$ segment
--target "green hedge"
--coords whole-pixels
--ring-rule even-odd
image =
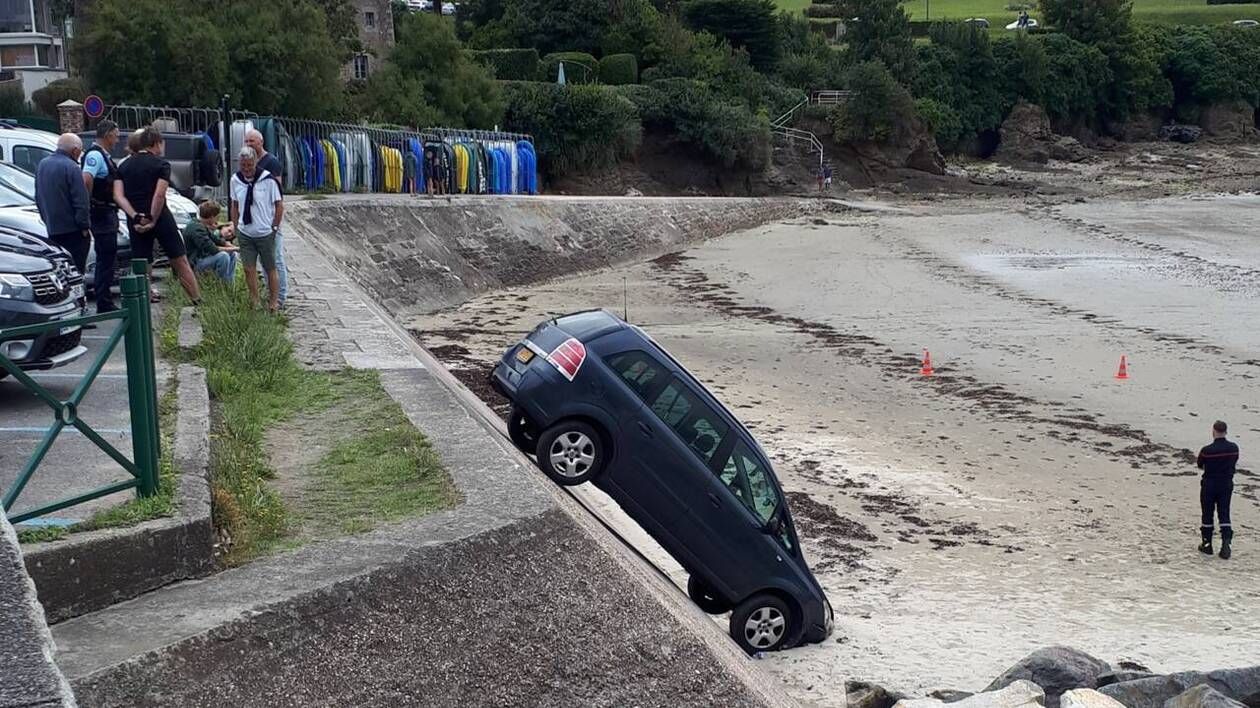
[[[543,171],[552,176],[573,172],[584,172],[610,165],[632,154],[638,147],[641,137],[641,126],[634,103],[611,87],[596,85],[561,85],[545,82],[505,82],[503,86],[508,105],[505,113],[504,124],[506,129],[532,134]]]
[[[88,94],[87,86],[82,79],[77,77],[55,80],[32,93],[32,102],[39,110],[43,114],[50,117],[58,117],[58,105],[67,100],[82,102]]]
[[[610,85],[621,85],[634,84],[638,82],[638,66],[636,57],[632,54],[613,54],[603,57],[599,62],[599,78],[602,83]]]
[[[494,72],[496,78],[502,80],[511,80],[532,81],[540,78],[540,56],[537,50],[532,48],[524,49],[508,49],[466,50],[467,54],[475,61],[491,68]]]
[[[807,17],[814,18],[843,18],[845,13],[841,6],[833,4],[815,4],[804,7],[804,13]]]
[[[599,63],[591,54],[580,52],[559,52],[546,55],[543,59],[543,73],[541,79],[547,82],[554,82],[557,78],[559,64],[563,62],[565,66],[566,82],[575,84],[594,83],[598,77]]]

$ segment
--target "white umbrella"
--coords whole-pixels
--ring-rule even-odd
[[[559,66],[557,83],[560,85],[565,85],[566,83],[564,63],[560,61]]]

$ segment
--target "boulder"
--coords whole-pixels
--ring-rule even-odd
[[[930,698],[935,698],[947,704],[957,702],[975,695],[970,692],[951,689],[937,689],[928,694]]]
[[[899,701],[894,708],[937,708],[948,705],[952,708],[1040,708],[1044,705],[1045,693],[1040,687],[1030,681],[1018,680],[1000,689],[973,695],[955,702],[947,703],[937,698],[925,698]]]
[[[1098,685],[1100,688],[1108,685],[1158,676],[1148,670],[1140,670],[1126,669],[1122,663],[1121,668],[1106,672],[1099,676],[1098,681]]]
[[[1231,101],[1206,106],[1200,113],[1199,124],[1207,134],[1214,137],[1241,138],[1252,137],[1255,133],[1255,109],[1248,103],[1244,101]]]
[[[1089,155],[1089,151],[1082,145],[1078,139],[1071,137],[1056,137],[1048,146],[1049,155],[1051,159],[1063,161],[1078,162],[1085,160]]]
[[[1021,100],[1013,108],[999,130],[1000,140],[996,155],[999,160],[1010,162],[1029,162],[1043,164],[1050,160],[1049,144],[1053,142],[1055,137],[1051,129],[1049,118],[1042,107]]]
[[[891,708],[906,697],[902,694],[890,691],[879,685],[862,681],[856,681],[851,680],[845,682],[846,698],[848,708]]]
[[[1112,698],[1092,689],[1073,689],[1064,692],[1060,698],[1060,708],[1124,708],[1123,704]]]
[[[1222,694],[1206,684],[1200,684],[1170,699],[1164,703],[1164,708],[1244,708],[1243,704]]]
[[[1197,126],[1186,125],[1182,124],[1170,124],[1162,127],[1159,132],[1160,139],[1187,144],[1195,142],[1201,137],[1203,130]]]
[[[1131,116],[1124,122],[1109,125],[1109,131],[1121,140],[1127,142],[1136,142],[1153,141],[1160,138],[1160,131],[1164,121],[1163,116],[1153,113],[1145,113]]]
[[[1260,708],[1260,666],[1245,668],[1218,670],[1207,673],[1197,672],[1186,672],[1127,681],[1106,686],[1100,689],[1102,693],[1116,699],[1129,708],[1162,708],[1167,701],[1201,684],[1205,684],[1227,697],[1252,708]]]
[[[1060,646],[1044,648],[1029,655],[1007,670],[984,690],[991,691],[1021,680],[1031,681],[1045,690],[1046,696],[1045,705],[1049,708],[1058,706],[1060,695],[1065,691],[1076,688],[1097,688],[1099,676],[1112,669],[1109,664],[1073,648]]]
[[[915,115],[910,119],[896,125],[888,139],[882,143],[866,142],[847,144],[865,171],[869,173],[878,173],[900,168],[907,168],[939,175],[945,174],[946,164],[933,135],[924,121]]]

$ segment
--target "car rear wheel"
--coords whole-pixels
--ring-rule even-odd
[[[783,648],[794,621],[791,610],[783,600],[771,594],[760,594],[747,599],[734,610],[730,619],[729,632],[732,638],[749,654],[768,651],[774,651]]]
[[[731,604],[718,596],[708,583],[693,574],[689,576],[687,588],[688,595],[701,610],[709,614],[722,614],[731,610]]]
[[[508,427],[509,438],[518,449],[527,454],[535,454],[538,446],[538,435],[535,426],[522,409],[514,406],[509,414]]]
[[[606,451],[601,437],[596,430],[589,425],[579,421],[562,421],[543,433],[536,449],[537,462],[541,470],[554,481],[563,486],[572,486],[581,484],[597,477],[606,465]]]

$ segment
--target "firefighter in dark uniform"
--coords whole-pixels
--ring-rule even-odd
[[[117,214],[118,208],[114,200],[114,183],[117,178],[117,167],[109,154],[119,139],[119,129],[113,121],[103,120],[97,125],[95,142],[83,155],[82,169],[84,182],[90,194],[90,223],[96,252],[95,275],[95,298],[98,314],[116,310],[111,291],[114,281],[119,225]]]
[[[1222,421],[1216,421],[1213,425],[1213,442],[1202,448],[1197,457],[1197,466],[1204,471],[1201,483],[1202,541],[1199,550],[1208,555],[1212,555],[1213,519],[1214,511],[1220,521],[1222,545],[1219,555],[1223,559],[1230,559],[1233,533],[1230,517],[1230,504],[1233,487],[1233,478],[1239,454],[1239,447],[1226,439],[1227,425]]]

